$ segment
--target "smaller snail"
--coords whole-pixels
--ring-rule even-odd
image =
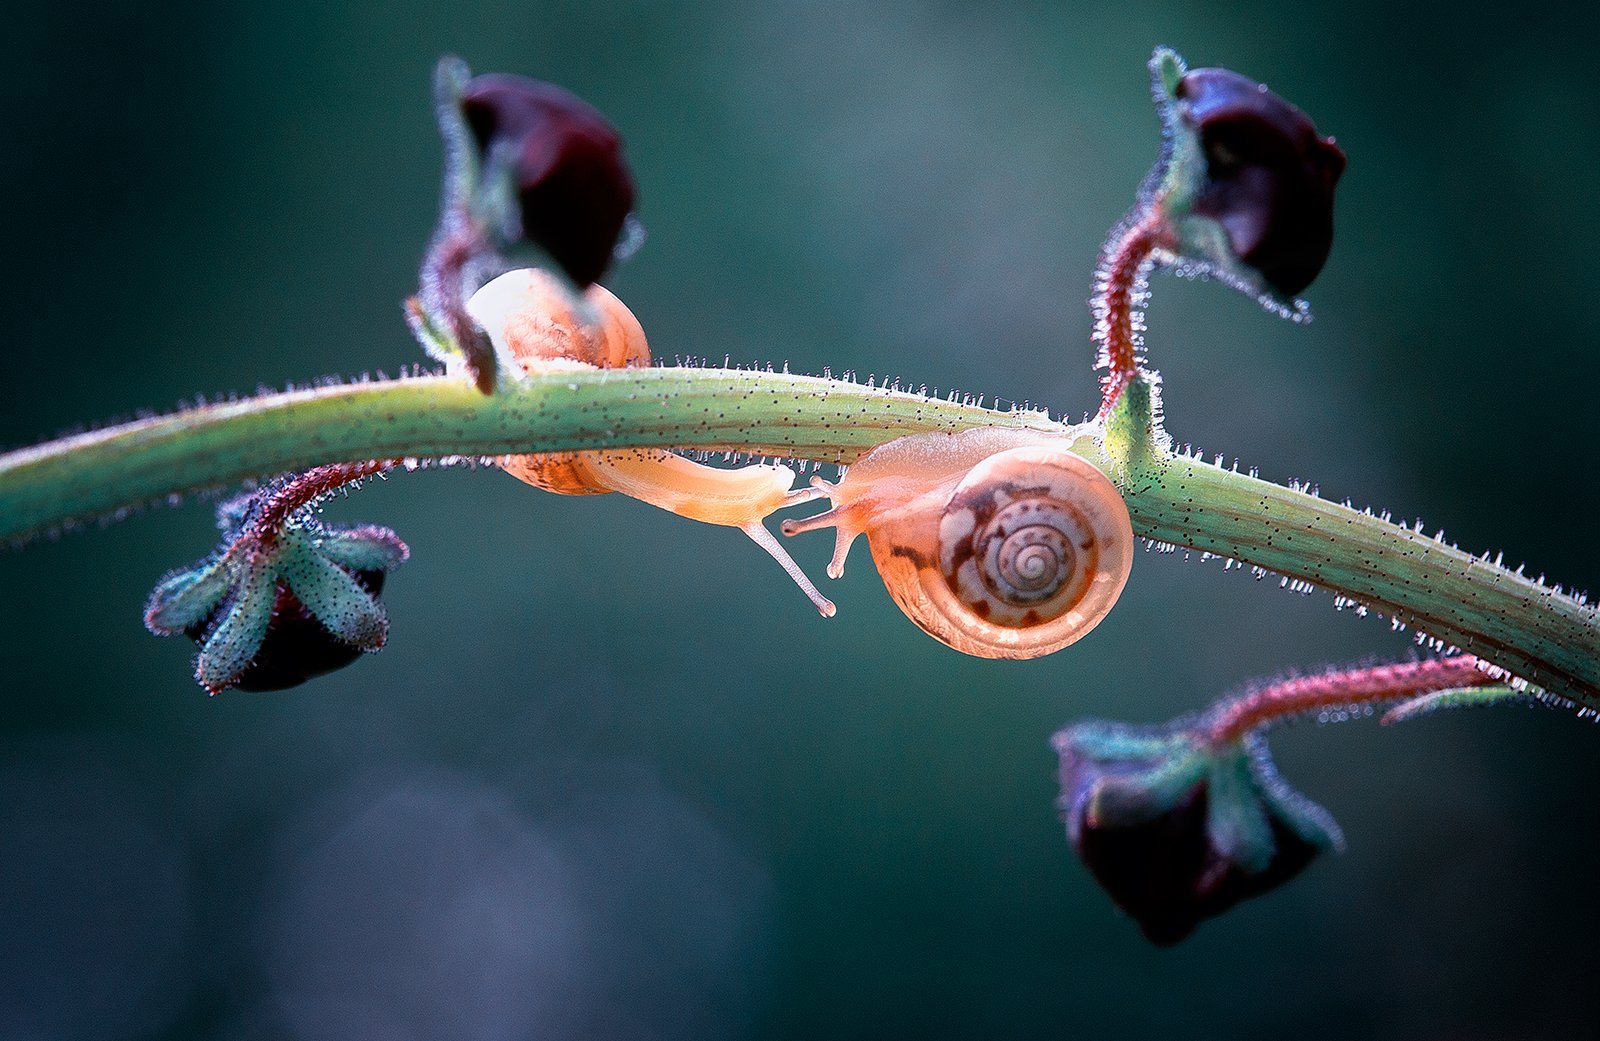
[[[691,519],[739,528],[779,563],[825,617],[835,614],[835,605],[820,593],[761,521],[775,510],[820,498],[821,492],[812,488],[791,490],[795,474],[788,467],[758,464],[732,469],[709,467],[661,449],[637,449],[515,455],[496,460],[500,467],[526,483],[560,494],[583,495],[616,491]],[[507,372],[540,373],[649,365],[650,356],[644,331],[631,311],[609,291],[594,284],[577,297],[552,274],[538,269],[520,269],[503,274],[480,289],[467,303],[467,312],[488,334]]]
[[[781,524],[785,536],[832,526],[837,529],[835,551],[827,573],[840,578],[851,543],[864,532],[879,573],[899,607],[926,632],[956,650],[986,658],[1026,659],[1049,654],[1078,640],[1105,617],[1121,592],[1131,568],[1134,541],[1129,514],[1116,486],[1087,460],[1069,451],[1067,439],[1026,431],[978,428],[954,434],[930,433],[898,438],[866,453],[837,485],[814,479],[813,484],[833,502],[826,513]]]

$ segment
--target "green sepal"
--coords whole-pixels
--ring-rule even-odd
[[[277,594],[277,577],[266,556],[252,558],[237,577],[233,596],[226,606],[219,622],[201,647],[196,663],[196,680],[208,691],[215,694],[234,684],[255,658],[270,625]]]
[[[1208,775],[1208,799],[1207,835],[1217,852],[1249,873],[1260,873],[1270,862],[1275,849],[1275,842],[1262,799],[1262,791],[1251,768],[1250,756],[1242,746],[1213,755]]]
[[[1504,685],[1455,688],[1434,692],[1410,699],[1390,709],[1381,717],[1380,724],[1387,725],[1404,722],[1441,710],[1513,703],[1538,704],[1538,699],[1525,691],[1519,691]]]
[[[1073,779],[1064,793],[1064,806],[1081,815],[1087,827],[1129,827],[1142,824],[1170,811],[1190,790],[1205,780],[1211,762],[1206,751],[1198,742],[1184,719],[1162,727],[1143,727],[1103,721],[1083,721],[1059,732],[1052,741]]]
[[[1149,62],[1153,89],[1169,98],[1175,94],[1179,83],[1187,71],[1186,61],[1174,50],[1164,46],[1156,46]]]
[[[471,198],[480,177],[473,134],[462,113],[461,99],[472,74],[466,62],[455,55],[445,55],[436,63],[433,79],[433,98],[438,128],[445,147],[445,167],[444,192],[448,198],[459,201]]]
[[[213,558],[174,572],[157,584],[147,602],[144,618],[147,628],[156,635],[168,636],[177,634],[204,621],[229,593],[232,581],[224,560]]]
[[[407,561],[410,549],[395,533],[385,528],[369,525],[342,528],[325,528],[322,534],[311,537],[311,545],[315,551],[336,565],[351,571],[388,571]]]
[[[1188,70],[1186,62],[1171,48],[1156,47],[1147,66],[1150,74],[1152,96],[1162,127],[1163,154],[1148,178],[1141,194],[1157,203],[1170,218],[1177,219],[1188,214],[1205,176],[1206,162],[1196,134],[1183,123],[1176,93],[1180,82]]]
[[[454,336],[428,312],[418,296],[407,299],[404,305],[404,317],[414,337],[429,356],[448,365],[453,362],[465,358],[465,350]]]
[[[1290,786],[1281,776],[1271,758],[1264,736],[1258,731],[1248,735],[1239,743],[1214,750],[1209,778],[1208,835],[1215,848],[1250,873],[1265,871],[1277,850],[1273,821],[1323,853],[1344,849],[1343,832],[1327,810]]]
[[[275,570],[300,602],[334,637],[347,644],[367,650],[381,649],[386,639],[388,627],[386,613],[376,599],[347,572],[312,547],[304,536],[285,538]]]

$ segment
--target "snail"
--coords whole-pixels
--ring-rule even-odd
[[[618,492],[695,520],[738,528],[777,561],[825,617],[835,614],[835,605],[822,595],[763,524],[763,519],[778,509],[819,498],[822,492],[811,487],[792,491],[794,471],[782,466],[754,464],[735,469],[712,468],[658,448],[513,455],[495,460],[502,469],[530,485],[561,494],[578,495]],[[487,332],[507,372],[540,373],[649,365],[650,353],[642,327],[629,308],[597,283],[576,295],[555,276],[540,269],[517,269],[501,275],[478,290],[466,304],[469,316]]]
[[[1121,592],[1131,569],[1134,539],[1127,508],[1113,483],[1087,460],[1067,449],[1071,439],[1027,431],[976,427],[956,434],[928,433],[899,438],[865,453],[836,485],[815,478],[812,485],[831,500],[832,509],[810,518],[782,522],[785,536],[834,526],[837,544],[827,574],[841,578],[848,550],[858,534],[866,534],[875,564],[893,599],[920,628],[955,650],[986,658],[1026,659],[1049,654],[1078,640],[1105,617]]]

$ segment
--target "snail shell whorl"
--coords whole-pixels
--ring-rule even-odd
[[[544,490],[567,495],[598,495],[613,491],[596,477],[585,453],[561,452],[502,457],[497,463],[505,472],[530,485]]]
[[[596,284],[579,294],[548,271],[530,268],[506,272],[480,289],[467,304],[469,313],[487,332],[504,362],[529,374],[568,369],[649,366],[650,356],[644,330],[629,308],[606,289]],[[600,494],[613,490],[595,472],[592,453],[565,452],[506,457],[498,462],[505,471],[531,485],[557,493],[573,495]]]
[[[1134,541],[1128,512],[1115,486],[1088,461],[1056,447],[1040,445],[1016,448],[988,457],[972,468],[941,504],[923,499],[866,530],[874,559],[892,595],[910,618],[933,636],[960,651],[987,658],[1032,658],[1053,652],[1081,638],[1107,614],[1121,592],[1131,569]]]
[[[503,357],[529,374],[575,364],[597,368],[618,368],[649,365],[650,355],[644,331],[631,310],[607,290],[597,284],[580,293],[567,286],[558,277],[539,268],[513,270],[498,277],[476,292],[467,305],[468,313],[486,331]]]

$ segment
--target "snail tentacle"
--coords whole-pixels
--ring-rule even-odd
[[[836,612],[836,605],[820,592],[814,584],[766,527],[761,522],[753,522],[741,528],[755,543],[772,556],[815,605],[822,616],[831,618]]]

